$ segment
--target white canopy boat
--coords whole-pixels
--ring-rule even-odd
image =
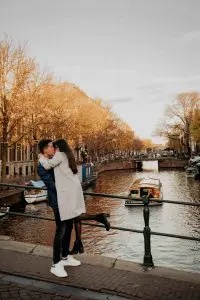
[[[162,186],[162,185],[159,179],[151,178],[137,178],[135,179],[134,179],[129,189],[129,194],[130,200],[125,200],[125,206],[142,206],[144,205],[142,200],[140,199],[143,198],[146,194],[150,198],[149,205],[152,206],[156,206],[164,204],[161,202],[151,201],[151,199],[158,200],[158,201],[163,199]]]
[[[30,204],[39,202],[48,200],[47,199],[47,192],[46,190],[34,189],[29,190],[27,189],[24,193],[25,198],[26,202]],[[40,180],[41,181],[35,181],[31,180],[29,185],[31,186],[40,188],[45,187],[45,186],[44,182]]]

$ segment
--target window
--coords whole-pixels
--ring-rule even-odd
[[[9,168],[10,167],[6,166],[6,175],[9,175]]]
[[[22,175],[22,167],[20,167],[19,170],[19,175]]]

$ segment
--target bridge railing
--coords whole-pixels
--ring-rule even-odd
[[[200,207],[200,203],[194,202],[196,203],[185,201],[163,200],[152,199],[146,196],[146,197],[139,199],[143,201],[144,209],[143,207],[144,228],[145,229],[141,230],[129,228],[117,226],[111,226],[111,229],[130,232],[139,233],[144,235],[144,250],[143,267],[153,267],[154,265],[152,256],[151,251],[151,235],[161,236],[181,239],[195,241],[200,242],[200,237],[188,236],[161,232],[151,231],[149,224],[150,211],[149,206],[149,201],[154,202],[168,203],[178,205],[184,205],[189,206]],[[112,199],[125,200],[129,199],[131,197],[112,194],[97,193],[89,192],[84,192],[84,196],[103,197]],[[29,190],[47,190],[46,187],[40,188],[29,186],[20,185],[12,184],[0,183],[0,187],[14,188],[24,190],[22,191]],[[54,221],[54,219],[46,217],[34,215],[33,214],[21,213],[8,211],[4,213],[8,215],[21,216],[44,220]],[[95,224],[87,222],[82,222],[83,225],[88,225],[98,227],[104,227],[104,225]],[[195,200],[198,201],[200,200]]]

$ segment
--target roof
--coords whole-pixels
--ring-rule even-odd
[[[130,187],[131,188],[147,187],[150,186],[154,187],[159,188],[161,184],[159,179],[151,178],[137,178],[135,179],[134,179]]]

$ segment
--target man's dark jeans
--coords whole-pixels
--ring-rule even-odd
[[[59,262],[61,259],[61,254],[62,256],[62,257],[66,257],[69,253],[69,248],[70,244],[71,234],[73,226],[73,219],[65,220],[66,221],[61,221],[59,212],[58,208],[55,208],[53,209],[55,218],[56,226],[56,230],[54,239],[53,250],[53,263],[55,264]]]

